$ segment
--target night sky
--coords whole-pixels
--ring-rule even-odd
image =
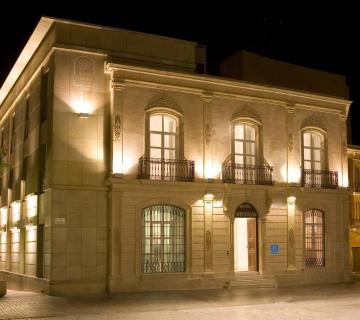
[[[289,10],[265,10],[259,3],[257,8],[244,8],[240,2],[233,6],[211,7],[210,2],[202,8],[196,8],[185,2],[169,2],[161,7],[145,6],[139,1],[131,8],[124,2],[118,1],[116,7],[112,8],[111,2],[103,1],[97,7],[89,2],[79,3],[75,6],[62,0],[60,4],[39,8],[18,3],[17,7],[0,10],[0,83],[2,84],[42,15],[75,20],[168,36],[195,41],[207,47],[208,73],[216,75],[221,61],[238,51],[244,49],[273,58],[330,72],[346,75],[352,102],[351,108],[353,144],[360,144],[360,126],[355,124],[360,115],[360,52],[357,45],[360,40],[360,15],[356,16],[358,11],[336,2],[336,7],[330,7],[329,2],[325,7],[316,10],[312,7],[297,7],[295,2]]]

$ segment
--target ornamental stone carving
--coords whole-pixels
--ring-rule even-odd
[[[84,57],[82,56],[77,58],[76,58],[74,62],[74,84],[77,86],[86,87],[90,87],[94,84],[95,80],[95,65],[92,59],[88,57]]]
[[[244,105],[243,107],[235,112],[232,118],[232,120],[234,120],[238,118],[250,118],[255,120],[260,123],[262,123],[260,115],[252,108],[247,105]]]
[[[114,140],[119,140],[121,136],[121,119],[119,114],[118,113],[115,117],[114,124],[114,129],[113,127],[114,135]]]
[[[212,137],[212,132],[209,124],[207,124],[205,128],[205,142],[208,147],[211,143]]]
[[[289,152],[292,152],[293,148],[293,135],[290,133],[288,136],[288,148]]]
[[[149,110],[153,108],[161,108],[174,109],[172,110],[179,112],[177,113],[183,114],[183,112],[182,108],[178,105],[170,98],[166,95],[162,95],[162,96],[154,98],[148,105],[145,110]]]
[[[323,123],[321,119],[317,116],[313,114],[314,115],[312,115],[304,120],[302,124],[302,128],[309,127],[314,127],[322,129],[325,131],[327,131],[327,129],[325,125]]]

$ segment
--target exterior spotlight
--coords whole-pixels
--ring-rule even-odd
[[[214,199],[214,195],[210,193],[207,193],[205,194],[203,199],[205,200],[203,201],[212,201]]]

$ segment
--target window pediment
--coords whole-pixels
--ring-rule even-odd
[[[247,105],[246,105],[239,109],[233,114],[233,115],[231,120],[235,122],[240,121],[251,122],[260,125],[262,124],[261,118],[257,112],[252,108]]]
[[[168,96],[164,95],[163,96],[157,97],[150,101],[148,105],[145,109],[145,111],[157,111],[167,113],[173,113],[179,116],[183,116],[183,111],[181,107],[170,98]]]
[[[311,116],[305,119],[302,123],[301,128],[302,130],[309,129],[309,130],[314,129],[316,130],[317,129],[326,133],[327,132],[327,128],[319,117],[315,115],[311,115]]]

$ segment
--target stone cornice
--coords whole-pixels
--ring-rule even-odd
[[[105,64],[106,71],[111,72],[116,79],[118,73],[125,81],[129,85],[166,89],[203,95],[203,91],[212,91],[214,97],[233,98],[237,98],[246,100],[259,101],[285,106],[289,103],[294,104],[296,108],[308,109],[331,113],[348,115],[347,114],[351,101],[344,99],[305,92],[291,90],[248,83],[241,81],[226,79],[218,77],[206,75],[191,74],[125,65],[111,62],[111,60]]]

